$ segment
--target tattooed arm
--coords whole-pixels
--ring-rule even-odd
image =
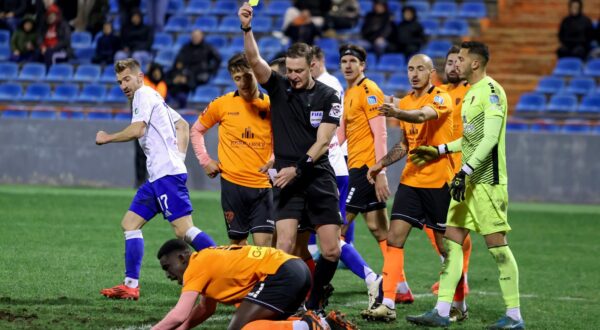
[[[383,168],[388,166],[396,162],[406,156],[408,147],[406,141],[405,135],[403,130],[401,130],[400,135],[400,139],[388,153],[378,162],[369,168],[367,175],[368,180],[374,184],[376,176],[380,173]]]

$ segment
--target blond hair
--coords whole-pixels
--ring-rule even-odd
[[[141,67],[138,61],[132,58],[122,59],[114,63],[114,69],[116,73],[120,73],[127,69],[128,68],[133,72],[139,72],[141,71]]]

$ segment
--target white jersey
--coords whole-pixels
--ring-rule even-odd
[[[138,141],[147,158],[146,164],[150,183],[167,175],[175,175],[188,173],[186,167],[178,149],[175,125],[175,122],[183,118],[166,104],[163,98],[154,90],[147,86],[143,86],[134,93],[132,105],[132,123],[143,121],[147,125],[145,133]]]
[[[329,160],[335,172],[335,176],[349,176],[347,165],[345,160],[344,155],[338,141],[337,135],[334,135],[331,142],[329,146]],[[343,116],[343,108],[344,90],[338,79],[326,71],[318,77],[317,80],[336,90],[339,97],[340,97],[342,108],[342,118]]]

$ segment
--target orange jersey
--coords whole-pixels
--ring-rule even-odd
[[[348,168],[360,168],[365,165],[370,167],[376,163],[374,141],[374,137],[369,124],[369,120],[379,116],[378,108],[383,104],[384,95],[380,88],[372,81],[364,77],[357,85],[350,88],[345,91],[344,102],[344,111],[343,115],[345,123],[345,133],[347,141],[348,159]]]
[[[451,98],[453,101],[453,105],[454,107],[452,112],[453,126],[453,134],[455,139],[461,137],[463,129],[462,122],[462,117],[461,113],[462,109],[462,102],[470,86],[467,82],[461,82],[455,87],[451,84],[440,85],[440,89],[441,89],[449,93]],[[455,167],[455,172],[457,172],[461,164],[461,160],[462,152],[457,152],[450,155],[453,159],[453,164]]]
[[[219,123],[219,133],[218,156],[222,177],[226,180],[239,185],[252,188],[267,188],[271,186],[266,175],[259,172],[259,168],[263,166],[269,161],[272,154],[272,134],[270,116],[270,102],[268,96],[261,93],[260,97],[250,102],[245,101],[236,91],[224,95],[212,101],[200,116],[199,121],[204,127],[209,128]]]
[[[295,257],[275,248],[266,247],[230,245],[232,246],[211,247],[192,254],[183,277],[183,285],[182,292],[191,291],[196,291],[205,296],[226,304],[233,304],[241,301],[252,289],[258,282],[262,281],[269,275],[275,274],[283,263]]]
[[[151,87],[153,89],[159,93],[164,100],[167,96],[167,86],[165,82],[161,80],[158,84],[154,84],[149,78],[145,76],[144,79],[144,85]]]
[[[450,95],[437,87],[434,86],[420,97],[416,98],[413,91],[399,101],[398,107],[403,110],[418,110],[426,106],[433,108],[438,113],[438,118],[436,119],[414,124],[401,121],[400,126],[404,133],[409,151],[423,145],[430,145],[435,146],[450,142],[454,139],[453,132],[452,113],[453,109]],[[429,163],[422,167],[415,166],[409,159],[406,163],[401,178],[401,183],[412,187],[423,188],[439,188],[452,179],[454,174],[451,159],[448,155],[444,155],[434,162]]]

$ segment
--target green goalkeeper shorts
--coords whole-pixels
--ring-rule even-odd
[[[508,196],[507,185],[496,185],[468,183],[465,192],[465,200],[462,202],[458,202],[452,199],[449,207],[446,226],[451,227],[465,228],[478,233],[482,235],[486,235],[499,232],[507,232],[511,230],[507,220]]]

